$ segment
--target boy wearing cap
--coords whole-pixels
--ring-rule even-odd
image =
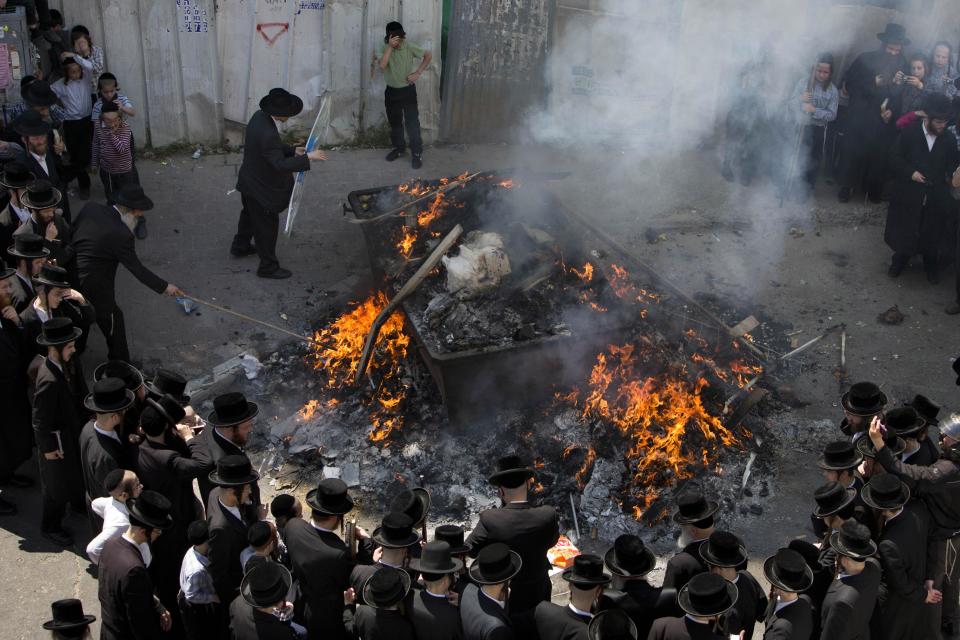
[[[102,528],[98,535],[92,539],[85,549],[88,557],[93,564],[98,564],[104,547],[108,540],[125,532],[129,525],[129,514],[126,504],[128,500],[139,497],[142,486],[135,473],[121,469],[115,469],[108,474],[104,482],[104,489],[108,492],[108,496],[94,499],[91,504],[91,509],[103,522]]]
[[[220,612],[220,602],[208,569],[209,533],[207,522],[203,520],[196,520],[187,527],[187,538],[191,548],[187,550],[180,565],[178,603],[187,640],[211,640],[219,635]]]
[[[385,94],[385,104],[387,119],[391,129],[391,143],[393,148],[386,157],[386,161],[393,161],[405,154],[406,144],[404,136],[404,125],[409,138],[412,156],[412,168],[419,169],[422,165],[422,143],[415,83],[432,60],[432,53],[412,43],[406,41],[406,34],[401,24],[395,21],[387,24],[383,45],[379,46],[374,59],[384,76],[386,85]],[[414,71],[414,62],[417,58],[422,60]]]

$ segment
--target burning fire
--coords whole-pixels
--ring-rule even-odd
[[[418,234],[404,226],[402,230],[402,236],[396,247],[399,251],[401,256],[408,259],[411,255]]]

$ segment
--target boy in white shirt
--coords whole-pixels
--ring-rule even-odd
[[[143,487],[136,474],[129,470],[115,469],[106,476],[104,483],[104,488],[111,496],[92,500],[91,509],[103,519],[102,531],[92,539],[86,548],[87,554],[92,563],[98,564],[103,547],[110,538],[121,535],[129,527],[129,516],[126,505],[127,501],[140,495]]]

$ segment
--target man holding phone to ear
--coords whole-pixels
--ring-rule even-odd
[[[414,169],[419,169],[422,165],[422,143],[415,83],[432,60],[431,52],[407,41],[405,32],[400,22],[391,22],[387,24],[383,45],[377,50],[377,58],[379,67],[383,73],[386,84],[385,95],[385,105],[387,117],[391,130],[391,143],[393,148],[385,159],[391,162],[405,154],[406,144],[404,136],[404,125],[409,139],[412,157],[411,164]],[[419,66],[414,71],[413,64],[415,59],[421,59]]]

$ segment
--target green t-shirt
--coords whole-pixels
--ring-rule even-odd
[[[383,72],[387,87],[402,88],[409,86],[406,77],[416,69],[415,60],[424,58],[424,50],[419,46],[407,41],[403,40],[399,48],[393,50],[386,68]],[[379,46],[377,51],[378,59],[382,57],[389,45],[384,43]]]

